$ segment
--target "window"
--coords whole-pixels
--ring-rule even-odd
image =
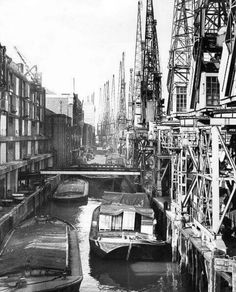
[[[219,84],[218,79],[217,77],[209,76],[207,77],[206,78],[206,105],[209,106],[214,106],[219,105]]]
[[[117,215],[119,216],[112,216],[112,224],[111,229],[114,230],[121,230],[122,228],[122,215]]]
[[[16,91],[15,92],[18,97],[19,95],[19,78],[16,77]]]
[[[122,229],[125,230],[134,230],[135,224],[135,212],[131,211],[124,211],[123,216]]]
[[[23,159],[27,154],[27,148],[28,144],[27,146],[27,141],[21,141],[21,158]]]
[[[26,82],[22,81],[22,97],[25,97],[25,83]]]
[[[6,163],[7,152],[6,149],[6,143],[0,143],[0,164]]]
[[[8,136],[15,136],[16,132],[15,134],[15,120],[11,117],[9,117],[8,122]]]
[[[31,144],[31,154],[34,155],[35,153],[35,141],[32,141]]]
[[[111,230],[111,224],[112,216],[108,215],[100,214],[99,219],[99,230]]]
[[[5,179],[2,179],[1,177],[0,182],[0,198],[3,199],[5,195],[5,191],[6,187],[5,183]]]
[[[187,96],[186,87],[177,86],[176,89],[176,111],[179,112],[185,112],[186,110],[187,100]]]
[[[15,143],[13,142],[8,142],[7,157],[8,162],[10,162],[14,160],[15,160]]]

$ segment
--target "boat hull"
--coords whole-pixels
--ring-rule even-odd
[[[64,202],[68,201],[75,202],[85,202],[88,200],[89,184],[87,181],[79,179],[78,181],[75,180],[70,182],[70,181],[61,184],[62,186],[63,184],[66,186],[66,190],[64,187],[63,192],[60,188],[60,191],[56,190],[56,191],[52,196],[52,200],[57,201]],[[81,184],[81,181],[84,185],[84,189],[83,192],[78,192],[73,189],[76,185],[77,184]]]
[[[152,243],[144,243],[138,242],[126,243],[117,241],[116,243],[104,242],[99,241],[101,240],[93,239],[89,239],[91,251],[97,255],[102,258],[118,259],[131,260],[156,261],[171,260],[171,246],[165,242],[162,241],[151,244]]]
[[[70,202],[86,202],[88,199],[88,195],[82,196],[78,196],[74,195],[76,196],[66,196],[60,197],[54,196],[51,198],[55,201],[60,202],[72,201]]]
[[[0,287],[7,291],[29,292],[44,291],[78,291],[83,278],[80,254],[79,245],[79,240],[77,230],[71,225],[64,221],[55,218],[45,217],[36,217],[25,221],[11,232],[6,238],[1,250],[0,273]]]
[[[154,234],[153,215],[153,211],[150,206],[149,199],[145,193],[121,193],[111,192],[103,198],[106,201],[96,208],[95,208],[93,212],[89,237],[91,251],[103,258],[123,259],[130,260],[159,261],[171,259],[171,245],[165,241],[157,239],[156,234]]]
[[[60,283],[63,281],[59,281],[53,282],[53,286],[52,284],[51,286],[49,282],[44,285],[36,284],[39,279],[35,279],[29,287],[25,286],[17,288],[6,288],[5,292],[9,291],[25,292],[47,292],[51,291],[64,292],[78,292],[82,281],[82,277],[80,277],[78,278],[73,280],[68,278],[68,283],[63,283],[65,284]]]

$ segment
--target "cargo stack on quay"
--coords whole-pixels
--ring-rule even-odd
[[[36,67],[30,68],[20,52],[16,49],[23,63],[15,63],[7,54],[6,46],[0,45],[0,233],[1,244],[14,227],[26,219],[33,216],[53,197],[65,202],[82,196],[91,197],[102,200],[96,208],[91,219],[90,243],[92,250],[106,258],[108,254],[122,255],[126,263],[133,259],[132,251],[145,247],[144,256],[155,253],[151,261],[163,261],[154,250],[166,246],[173,263],[178,263],[182,271],[191,281],[191,287],[196,291],[221,292],[236,291],[236,91],[236,0],[174,0],[166,96],[164,96],[157,29],[158,20],[154,19],[154,0],[145,0],[145,34],[142,38],[142,1],[138,1],[134,68],[130,69],[129,91],[126,85],[125,52],[121,55],[117,95],[115,88],[115,75],[100,88],[99,109],[95,106],[95,94],[82,100],[77,93],[67,94],[55,94],[43,88],[41,76]],[[82,193],[66,191],[62,195],[55,191],[59,184],[64,187],[62,181],[76,181],[83,185]],[[142,196],[149,201],[147,206],[134,198]],[[103,192],[113,198],[113,202],[104,202]],[[25,285],[24,279],[15,284]]]

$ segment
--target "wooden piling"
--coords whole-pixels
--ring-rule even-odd
[[[209,274],[208,281],[208,292],[216,292],[216,275],[214,263],[215,261],[214,252],[212,252],[209,265],[209,271],[208,276]]]
[[[177,254],[178,248],[177,244],[178,240],[178,232],[177,228],[174,224],[173,222],[172,225],[172,243],[171,241],[172,249],[172,262],[176,262],[177,260]]]
[[[232,292],[236,292],[236,260],[234,260],[232,266]]]

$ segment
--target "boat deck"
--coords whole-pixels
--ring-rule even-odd
[[[59,222],[55,223],[50,221],[40,222],[31,226],[30,224],[16,228],[9,236],[1,253],[0,268],[0,275],[3,275],[13,271],[17,271],[23,268],[28,269],[36,269],[43,268],[45,269],[63,271],[68,269],[68,232],[66,224]]]

